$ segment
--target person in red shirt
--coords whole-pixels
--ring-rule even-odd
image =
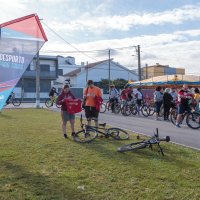
[[[121,92],[120,98],[123,102],[127,100],[128,98],[128,86],[126,86],[128,85],[124,86],[124,88]]]
[[[176,121],[176,127],[180,128],[180,123],[182,118],[182,114],[186,111],[190,112],[190,109],[189,102],[193,97],[193,96],[189,90],[188,85],[186,84],[184,84],[182,89],[178,92],[178,113]]]
[[[58,105],[61,105],[61,111],[62,125],[62,129],[64,137],[64,138],[68,138],[67,137],[66,129],[67,121],[70,121],[71,128],[72,134],[73,137],[75,134],[74,123],[75,125],[75,116],[74,114],[70,114],[67,112],[67,108],[65,103],[65,99],[75,99],[74,95],[71,92],[69,88],[69,85],[64,85],[64,86],[61,93],[58,97],[57,102]]]

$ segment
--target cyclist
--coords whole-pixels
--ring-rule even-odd
[[[142,91],[141,93],[141,88],[138,88],[138,89],[134,91],[134,93],[136,98],[137,112],[139,116],[140,114],[140,109],[142,104],[143,96]]]
[[[194,96],[194,100],[195,100],[197,105],[196,106],[195,110],[198,112],[200,111],[200,92],[198,88],[195,88],[194,92],[195,92]]]
[[[178,93],[178,113],[176,121],[176,127],[180,128],[180,124],[182,116],[185,112],[186,111],[190,112],[190,108],[189,104],[191,99],[192,99],[193,96],[192,96],[191,92],[190,92],[187,84],[184,84],[182,88]]]
[[[98,108],[99,100],[102,99],[102,95],[101,91],[99,87],[94,86],[94,84],[93,80],[88,80],[87,85],[87,86],[84,91],[85,107],[84,105],[85,111],[85,115],[87,119],[89,127],[90,125],[91,127],[91,120],[93,119],[95,122],[95,126],[98,127],[98,118],[99,112],[100,110]]]
[[[53,106],[53,102],[54,100],[55,94],[58,95],[58,94],[55,87],[52,87],[49,93],[49,96],[51,100],[51,106]]]
[[[164,113],[164,120],[169,120],[170,109],[172,105],[173,98],[171,94],[170,93],[170,88],[166,88],[163,96]]]
[[[122,101],[122,103],[126,102],[128,98],[128,85],[125,85],[123,90],[121,92],[120,98]]]
[[[10,102],[10,100],[15,98],[15,92],[14,94],[13,90],[6,101],[7,106]]]
[[[111,109],[113,113],[114,111],[114,107],[115,103],[118,103],[119,92],[117,90],[114,85],[110,85],[110,89],[109,100],[111,104]]]

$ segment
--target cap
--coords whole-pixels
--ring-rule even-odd
[[[87,82],[87,86],[88,85],[94,84],[93,80],[88,80]]]

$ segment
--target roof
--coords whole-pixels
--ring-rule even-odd
[[[104,61],[100,61],[86,65],[85,64],[84,69],[89,69],[95,67],[95,66],[105,62],[105,61],[109,61],[107,60],[102,60]],[[81,67],[79,68],[74,70],[63,75],[66,76],[72,76],[70,77],[75,76],[81,72]]]

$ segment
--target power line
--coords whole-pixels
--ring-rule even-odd
[[[88,55],[77,48],[67,41],[55,31],[51,28],[45,23],[42,21],[43,24],[50,30],[58,37],[73,48],[84,55],[96,61],[99,61],[94,58]]]

